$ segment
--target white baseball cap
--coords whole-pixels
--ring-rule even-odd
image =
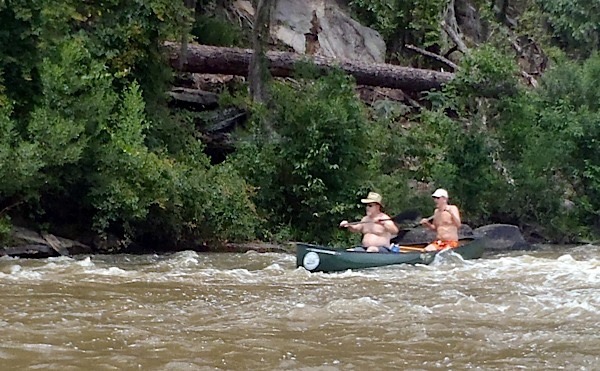
[[[443,197],[445,198],[449,198],[448,193],[445,189],[439,188],[432,194],[432,197],[437,198]]]

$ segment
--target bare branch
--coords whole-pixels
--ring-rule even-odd
[[[456,18],[454,7],[455,2],[454,0],[450,0],[447,6],[445,13],[444,19],[441,23],[441,25],[444,30],[450,38],[456,45],[459,51],[460,51],[464,54],[468,54],[469,51],[468,48],[462,39]]]
[[[443,63],[447,65],[455,71],[459,69],[459,68],[460,67],[450,60],[440,55],[422,49],[410,44],[406,44],[405,47],[410,50],[412,50],[420,54],[430,57]]]

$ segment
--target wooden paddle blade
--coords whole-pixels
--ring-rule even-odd
[[[397,224],[401,224],[407,222],[414,222],[421,217],[419,211],[413,209],[411,210],[406,210],[391,218],[392,221]]]

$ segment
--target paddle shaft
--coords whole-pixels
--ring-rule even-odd
[[[384,222],[385,221],[390,221],[394,220],[393,218],[389,218],[387,219],[383,219],[376,222],[374,221],[367,221],[351,222],[346,224],[345,226],[356,225],[372,223]]]
[[[384,219],[377,221],[378,222],[392,221],[395,223],[399,223],[403,221],[407,221],[409,220],[413,221],[419,217],[419,214],[417,210],[410,209],[402,212],[398,214],[393,217]],[[348,223],[344,226],[348,226],[357,225],[371,223],[377,223],[374,221],[360,221]]]
[[[408,226],[404,228],[401,229],[403,230],[409,230],[413,228],[419,227],[421,224],[420,222],[412,225]],[[431,222],[433,220],[434,216],[430,216],[432,217],[427,218],[427,221]]]
[[[425,248],[424,247],[420,247],[404,246],[398,246],[401,251],[403,250],[414,251],[424,252],[425,250]]]
[[[421,247],[405,246],[400,245],[398,246],[401,252],[403,250],[407,251],[411,251],[426,252],[425,247]],[[419,223],[418,223],[408,228],[402,229],[405,231],[406,231],[419,226],[421,224]],[[434,216],[432,216],[426,219],[430,222],[433,220]]]

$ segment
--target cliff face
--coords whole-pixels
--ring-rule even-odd
[[[272,24],[271,35],[276,43],[281,44],[297,53],[319,55],[327,57],[372,63],[377,62],[383,62],[385,58],[386,46],[382,36],[376,31],[363,25],[351,18],[347,10],[334,1],[322,0],[308,0],[304,1],[286,0],[278,0],[273,10],[271,20]],[[233,3],[233,9],[236,14],[242,14],[247,18],[253,18],[254,10],[250,1],[238,0]]]

